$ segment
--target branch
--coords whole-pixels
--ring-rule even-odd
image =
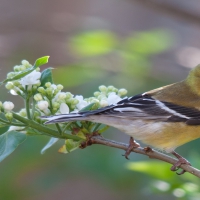
[[[176,159],[164,154],[154,150],[150,151],[145,151],[144,148],[138,147],[139,148],[134,148],[132,151],[136,153],[142,154],[147,156],[150,158],[158,159],[171,164],[175,164],[177,161]],[[126,151],[129,145],[124,143],[118,142],[111,140],[106,139],[100,136],[92,136],[90,140],[92,144],[99,144],[112,147],[122,149]],[[197,169],[189,165],[183,164],[179,167],[182,169],[189,173],[190,173],[200,178],[200,170]]]

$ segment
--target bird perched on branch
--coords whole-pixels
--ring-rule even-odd
[[[190,71],[189,75],[185,80],[140,94],[135,96],[124,99],[115,104],[106,107],[91,111],[87,111],[76,113],[67,114],[45,117],[41,117],[49,121],[45,123],[57,123],[73,121],[90,121],[105,124],[116,128],[124,132],[132,137],[158,149],[166,151],[167,153],[171,153],[179,159],[176,164],[172,166],[171,170],[174,170],[182,164],[190,164],[188,161],[174,151],[177,147],[200,137],[200,64]],[[132,147],[130,143],[130,148],[137,147],[136,143],[132,142]]]

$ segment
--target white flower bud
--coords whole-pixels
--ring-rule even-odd
[[[106,99],[106,96],[104,94],[100,94],[98,97],[98,100],[102,101],[100,100],[105,99]]]
[[[19,72],[20,70],[20,66],[18,65],[14,66],[13,68],[15,72]]]
[[[12,82],[9,82],[5,85],[6,89],[10,90],[14,88],[14,86]]]
[[[43,100],[43,98],[41,94],[38,93],[34,95],[34,99],[37,101],[39,101]]]
[[[50,87],[46,89],[46,93],[50,96],[53,95],[53,88]]]
[[[13,82],[14,86],[19,86],[20,84],[20,82],[18,81],[13,81],[12,84]]]
[[[13,78],[16,74],[15,72],[9,72],[7,75],[8,80],[9,78]]]
[[[20,116],[25,117],[27,116],[26,109],[24,108],[20,110],[19,113]]]
[[[99,103],[99,100],[94,98],[89,101],[92,103]]]
[[[45,111],[43,110],[47,110],[49,103],[46,101],[39,101],[38,104],[37,104],[39,109]]]
[[[57,98],[58,100],[62,100],[66,98],[66,94],[67,93],[61,92],[57,94]]]
[[[110,91],[114,91],[112,90],[116,88],[115,87],[111,85],[112,86],[108,86],[108,90]]]
[[[70,92],[66,92],[66,99],[69,99],[73,97],[73,96]]]
[[[13,103],[9,101],[5,101],[3,104],[3,108],[7,111],[11,111],[14,107],[14,104]]]
[[[23,71],[27,69],[26,68],[24,65],[21,65],[19,69],[21,70],[19,71]]]
[[[47,88],[51,87],[51,83],[50,82],[46,82],[48,83],[45,83],[45,85]]]
[[[118,94],[119,96],[123,96],[127,94],[127,90],[123,88],[121,89],[119,89]]]
[[[75,105],[79,103],[79,100],[74,98],[74,99],[71,100],[71,104]]]
[[[62,90],[63,89],[63,85],[59,84],[58,83],[57,88],[58,90]]]
[[[56,102],[53,102],[52,106],[54,106],[52,107],[58,109],[60,106],[60,104]]]
[[[94,91],[94,96],[97,97],[100,95],[100,92],[96,91],[95,93]]]
[[[102,92],[106,92],[107,91],[107,87],[105,85],[101,85],[100,87],[99,85],[99,90]]]
[[[30,65],[28,61],[27,60],[23,60],[21,61],[22,65],[27,66],[29,66]]]
[[[103,99],[103,100],[100,101],[100,106],[103,107],[108,106],[108,102],[107,101]]]
[[[39,90],[37,91],[44,95],[46,94],[46,92],[44,88],[42,87],[40,87],[36,90]]]
[[[13,118],[13,114],[9,112],[8,111],[5,115],[5,116],[10,122]]]

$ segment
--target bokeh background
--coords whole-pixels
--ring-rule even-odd
[[[161,86],[175,82],[185,78],[190,68],[200,63],[200,2],[196,0],[170,0],[166,1],[162,0],[62,0],[55,1],[45,0],[27,1],[23,0],[0,0],[0,77],[2,81],[14,65],[20,64],[21,60],[25,59],[33,63],[38,58],[50,54],[50,60],[48,66],[53,67],[54,83],[64,84],[65,90],[77,94],[81,94],[85,97],[92,96],[93,92],[97,90],[99,85],[113,85],[118,88],[126,88],[130,96]],[[199,180],[188,174],[179,176],[169,171],[170,165],[158,161],[154,161],[141,155],[132,154],[129,160],[124,159],[122,150],[114,149],[102,146],[94,145],[83,150],[78,150],[66,155],[57,153],[62,141],[51,148],[43,156],[39,152],[48,141],[47,137],[34,137],[29,138],[10,156],[0,163],[0,199],[5,200],[55,200],[62,200],[66,199],[75,200],[85,199],[92,200],[105,200],[140,199],[149,198],[162,200],[171,199],[186,199],[195,200],[200,198]],[[200,168],[199,139],[178,148],[178,152],[190,160],[195,167]],[[15,96],[12,96],[1,86],[1,101],[10,100],[14,102],[16,111],[23,107],[23,102]],[[119,141],[128,143],[128,136],[114,129],[109,129],[103,136]]]

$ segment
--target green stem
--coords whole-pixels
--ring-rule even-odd
[[[37,130],[44,133],[49,136],[50,134],[53,137],[64,139],[73,139],[74,141],[78,141],[83,140],[83,139],[75,135],[71,135],[69,134],[61,135],[57,133],[59,132],[55,131],[57,130],[51,129],[36,122],[32,120],[28,119],[25,118],[13,112],[11,113],[13,113],[13,117],[17,120],[25,124],[27,125],[25,126],[28,126]]]
[[[34,119],[35,106],[36,101],[33,99],[32,112],[32,116]]]
[[[67,129],[71,124],[73,122],[69,122],[64,128],[62,132],[63,135]]]
[[[62,134],[62,130],[59,124],[57,123],[55,123],[55,125],[59,133]],[[51,99],[49,98],[50,105],[50,109],[52,116],[54,114],[53,111],[53,107]]]
[[[30,98],[27,96],[26,95],[25,103],[26,111],[28,119],[31,119],[30,108],[30,103],[29,105],[30,101],[29,103]]]
[[[58,123],[55,123],[55,124],[57,128],[59,133],[61,134],[62,132],[61,128]]]
[[[21,126],[25,126],[25,124],[15,123],[16,122],[11,122],[4,120],[1,118],[0,117],[0,122],[2,122],[8,125]]]

